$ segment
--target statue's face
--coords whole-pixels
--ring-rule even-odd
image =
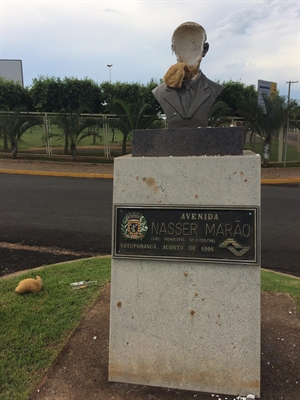
[[[206,34],[204,29],[200,25],[193,23],[188,22],[181,25],[174,31],[172,39],[172,49],[175,53],[178,62],[185,62],[189,67],[194,68],[200,65],[202,57],[204,45],[206,38]]]

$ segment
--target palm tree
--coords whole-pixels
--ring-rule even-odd
[[[148,104],[143,101],[138,101],[133,104],[126,102],[120,99],[117,99],[113,102],[111,112],[117,115],[117,118],[113,120],[110,118],[110,126],[118,129],[122,132],[123,136],[122,151],[122,155],[126,155],[126,143],[128,135],[131,132],[135,129],[145,129],[149,127],[153,122],[159,119],[158,115],[150,109]]]
[[[56,137],[64,139],[65,143],[69,143],[70,147],[70,152],[74,161],[78,160],[77,159],[77,147],[80,142],[85,138],[90,136],[102,138],[99,134],[89,128],[93,126],[98,126],[102,124],[100,120],[86,116],[83,117],[80,109],[75,112],[70,111],[69,113],[62,113],[52,119],[52,124],[56,125],[62,129],[62,133],[55,134],[51,134],[51,137]]]
[[[18,143],[21,137],[26,130],[32,127],[37,125],[41,125],[41,120],[37,117],[27,114],[21,114],[21,109],[19,108],[13,111],[2,111],[0,114],[0,131],[3,136],[4,140],[4,145],[8,141],[10,144],[12,155],[14,159],[17,158],[18,148]]]
[[[263,94],[263,98],[265,106],[261,106],[255,101],[243,104],[238,112],[247,122],[250,130],[258,134],[263,140],[263,149],[264,165],[267,166],[269,162],[272,140],[278,137],[280,130],[286,126],[288,116],[291,115],[298,106],[297,101],[291,101],[287,104],[286,98],[277,94],[277,95],[269,97]],[[297,126],[297,124],[291,121],[291,125]]]
[[[228,107],[226,103],[222,101],[216,101],[211,108],[208,117],[209,117],[208,122],[208,126],[215,127],[217,127],[224,124],[230,124],[232,118],[229,117],[232,115],[232,109]]]
[[[293,106],[291,110],[290,109],[289,118],[289,124],[296,128],[300,129],[300,106],[298,101],[297,106]]]

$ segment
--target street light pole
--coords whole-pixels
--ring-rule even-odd
[[[111,83],[111,68],[113,65],[112,64],[108,64],[107,66],[109,69],[109,73],[110,81]]]
[[[288,90],[288,97],[287,110],[288,114],[287,119],[286,138],[285,145],[284,162],[284,167],[286,167],[287,149],[288,138],[289,126],[289,112],[290,94],[290,89],[292,84],[294,83],[298,83],[298,81],[287,81],[289,82],[285,82],[289,85]]]

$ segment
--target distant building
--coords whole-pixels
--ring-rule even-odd
[[[12,80],[13,82],[21,84],[24,88],[23,72],[22,65],[22,60],[21,60],[0,59],[0,76],[8,80]]]

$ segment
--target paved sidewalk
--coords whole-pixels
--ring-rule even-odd
[[[47,162],[26,160],[0,159],[0,173],[28,174],[29,175],[54,176],[80,177],[87,178],[113,178],[113,164],[95,164],[79,162]],[[288,168],[262,168],[261,173],[261,184],[300,184],[300,167]]]

